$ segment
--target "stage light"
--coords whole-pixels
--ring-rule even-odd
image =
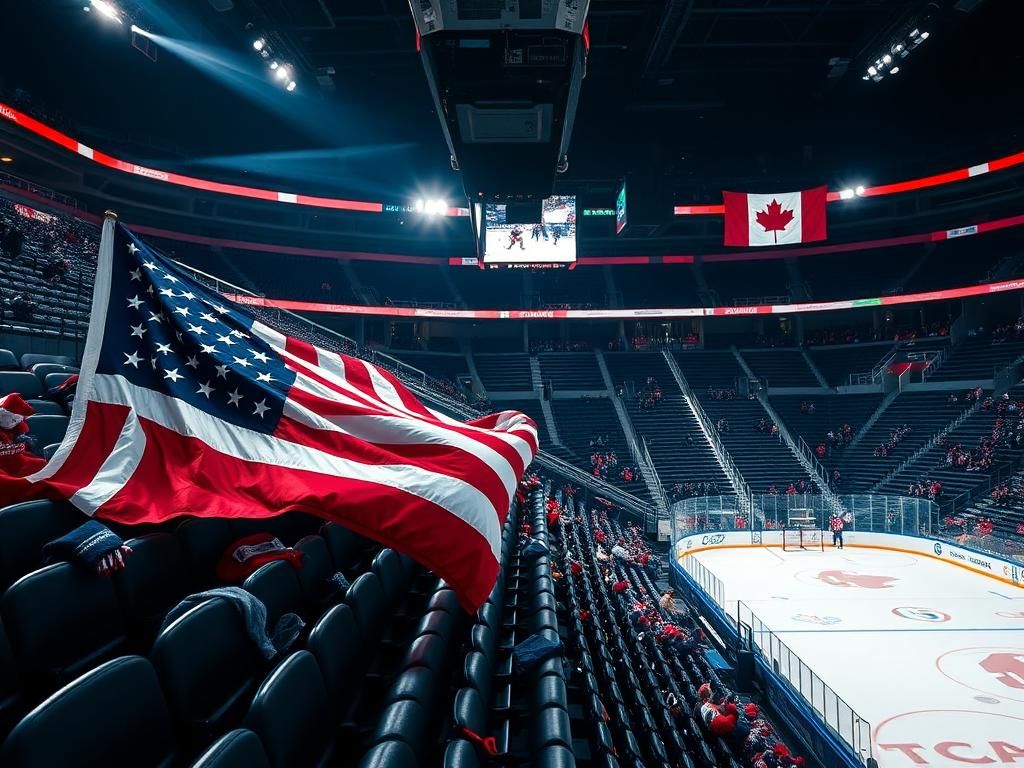
[[[267,42],[262,37],[257,39],[253,42],[253,46],[256,51],[259,52],[263,50]]]
[[[867,70],[867,74],[872,77],[876,76],[878,71],[876,67],[872,66],[870,66]]]
[[[0,156],[0,163],[11,163],[13,162],[13,158],[9,156]]]
[[[909,35],[912,39],[916,37],[920,34],[919,29],[915,28],[915,29],[911,31]]]
[[[421,198],[415,201],[413,205],[413,209],[418,213],[423,213],[425,209],[425,201]]]
[[[841,200],[848,200],[854,198],[854,190],[850,189],[844,189],[839,192],[839,196]]]
[[[288,86],[287,84],[286,89],[289,93],[295,90],[297,86],[295,81],[289,81]]]
[[[271,70],[276,70],[279,68],[279,64],[280,63],[275,60],[269,64]]]
[[[281,66],[276,68],[274,74],[275,77],[280,80],[287,80],[289,76],[288,68],[285,66]]]
[[[106,18],[119,24],[123,24],[121,13],[117,7],[107,0],[90,0],[90,4],[91,8],[95,9],[98,13]],[[84,9],[89,11],[89,6]]]
[[[920,34],[921,41],[922,40],[926,40],[930,37],[930,33],[926,31]]]
[[[891,74],[895,74],[899,72],[901,67],[897,66],[896,66],[891,69]]]
[[[892,62],[892,58],[890,54],[885,54],[882,58],[882,62],[887,65],[891,63]]]
[[[859,196],[863,196],[865,193],[865,186],[861,185],[858,185],[854,190],[856,195]]]

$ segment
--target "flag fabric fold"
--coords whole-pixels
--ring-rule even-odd
[[[725,245],[746,247],[755,246],[769,246],[825,240],[827,236],[826,216],[827,204],[827,186],[822,186],[811,189],[793,192],[762,194],[723,191],[725,214]]]
[[[333,352],[281,333],[197,282],[110,217],[104,222],[89,331],[68,435],[48,465],[26,479],[35,495],[60,494],[89,516],[126,523],[154,523],[178,516],[262,518],[297,509],[334,521],[406,554],[447,580],[468,611],[481,605],[493,587],[500,565],[501,530],[520,478],[538,450],[537,426],[521,412],[505,411],[464,423],[425,407],[395,376],[360,359]]]

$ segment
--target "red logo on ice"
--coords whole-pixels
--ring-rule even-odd
[[[883,589],[892,587],[892,582],[899,580],[893,577],[862,574],[837,570],[821,571],[815,578],[831,586],[871,589]]]
[[[765,232],[775,232],[775,239],[777,243],[777,232],[784,231],[794,218],[794,210],[784,210],[782,206],[777,200],[773,199],[764,210],[757,212],[755,217],[757,222],[764,228]]]
[[[979,664],[985,671],[991,673],[1005,686],[1024,690],[1024,654],[999,652],[990,654]]]

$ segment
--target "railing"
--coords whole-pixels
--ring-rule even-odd
[[[640,453],[643,460],[643,469],[650,472],[650,476],[653,482],[653,495],[658,512],[658,519],[667,519],[669,514],[669,507],[667,497],[665,493],[664,488],[649,450],[645,437],[641,436],[641,449]]]
[[[63,205],[77,209],[79,205],[76,199],[39,185],[14,175],[4,172],[0,172],[0,184],[11,187],[17,188],[59,203]]]
[[[674,541],[691,533],[707,531],[781,530],[788,521],[790,512],[798,509],[810,512],[819,528],[824,529],[832,510],[826,499],[819,494],[763,494],[754,496],[753,503],[759,512],[757,520],[748,519],[734,495],[692,497],[673,503],[670,508]],[[850,515],[850,522],[847,529],[851,531],[869,531],[918,536],[942,535],[937,504],[925,498],[863,494],[839,495],[839,500]],[[947,533],[946,538],[954,538]]]
[[[923,381],[936,373],[945,362],[948,356],[947,348],[943,348],[938,351],[926,351],[908,354],[907,359],[913,362],[922,360],[926,362],[926,366],[921,375]]]
[[[725,594],[724,585],[721,579],[712,572],[695,557],[685,557],[680,559],[680,565],[695,583],[720,606],[724,606]]]
[[[879,363],[875,365],[871,372],[871,381],[877,383],[897,355],[900,349],[900,343],[896,342],[891,350]]]
[[[872,728],[870,722],[859,715],[764,623],[747,604],[739,600],[736,611],[736,618],[740,642],[750,650],[759,653],[765,664],[800,698],[807,704],[821,722],[853,751],[864,764],[873,756],[871,737]]]

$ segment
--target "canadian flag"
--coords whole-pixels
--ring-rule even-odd
[[[827,186],[821,186],[813,189],[793,192],[766,194],[742,193],[723,191],[725,213],[725,246],[768,246],[826,240],[826,228]]]

